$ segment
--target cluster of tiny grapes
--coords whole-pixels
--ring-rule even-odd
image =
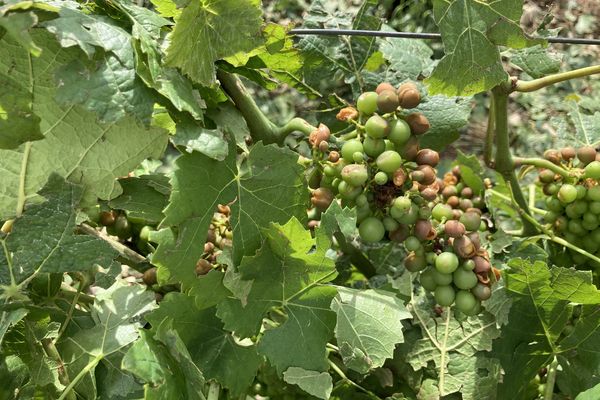
[[[478,230],[482,227],[482,210],[485,206],[480,196],[461,180],[460,169],[456,168],[442,179],[438,179],[436,168],[440,160],[439,153],[430,149],[420,149],[418,137],[431,127],[424,114],[409,111],[419,105],[421,98],[418,88],[412,83],[405,83],[396,88],[387,83],[381,83],[375,91],[361,94],[357,101],[356,109],[352,107],[343,108],[338,115],[338,119],[352,124],[354,131],[343,136],[348,139],[334,150],[330,148],[330,131],[324,124],[310,134],[309,140],[316,153],[318,172],[311,175],[313,225],[317,224],[316,217],[336,199],[344,206],[356,207],[359,236],[364,243],[372,243],[387,240],[403,244],[408,254],[403,262],[407,270],[420,273],[421,284],[427,290],[432,291],[438,304],[448,307],[456,302],[456,307],[467,314],[474,315],[480,311],[480,301],[491,297],[490,280],[491,266],[487,252],[481,247]]]
[[[569,177],[564,177],[548,169],[539,168],[538,179],[546,196],[545,201],[546,214],[543,219],[551,225],[554,232],[576,246],[582,248],[590,253],[600,256],[600,156],[594,147],[584,146],[577,149],[570,147],[566,147],[559,150],[552,149],[545,151],[544,158],[569,172]],[[570,249],[558,255],[564,265],[588,265],[591,261],[588,257]]]

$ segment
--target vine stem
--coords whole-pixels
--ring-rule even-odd
[[[216,382],[211,382],[209,388],[207,399],[208,400],[217,400],[219,399],[220,391],[220,385]]]
[[[61,394],[57,400],[63,400],[67,399],[73,389],[82,378],[98,364],[103,357],[99,355],[89,362],[77,375],[66,388]]]
[[[544,400],[552,400],[553,398],[554,389],[557,371],[558,363],[556,356],[554,356],[552,361],[548,368],[546,384],[544,394]]]
[[[490,99],[490,104],[488,114],[488,123],[486,131],[485,145],[484,150],[484,160],[485,164],[489,167],[493,167],[494,163],[493,156],[493,147],[495,132],[495,108],[494,99],[493,95]]]
[[[600,65],[597,65],[560,73],[549,75],[545,77],[528,81],[516,81],[513,87],[513,91],[522,92],[530,92],[538,90],[556,83],[562,82],[568,80],[587,76],[600,73]]]
[[[282,144],[286,136],[293,131],[299,131],[307,135],[317,128],[301,118],[296,117],[280,128],[266,117],[266,116],[260,109],[240,79],[236,75],[221,70],[217,70],[217,77],[223,89],[231,99],[246,121],[252,137],[256,141],[261,141],[265,144],[275,143]]]
[[[567,179],[572,177],[570,173],[566,170],[559,166],[547,160],[538,158],[528,158],[514,157],[513,161],[516,166],[521,165],[529,165],[550,170],[555,173]]]
[[[495,169],[502,175],[511,191],[511,195],[519,206],[526,214],[530,215],[528,203],[522,191],[518,180],[514,170],[514,164],[510,148],[510,144],[508,128],[508,93],[503,86],[497,86],[492,91],[494,102],[495,119],[496,151]],[[521,218],[523,226],[523,234],[526,236],[531,236],[537,233],[536,227],[527,218]]]
[[[64,364],[60,355],[52,339],[43,339],[41,343],[46,355],[56,362],[58,366],[57,371],[59,380],[63,385],[68,386],[70,383],[69,377],[65,369]],[[76,395],[71,389],[67,393],[65,398],[68,400],[76,400]]]

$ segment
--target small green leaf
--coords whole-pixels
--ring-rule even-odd
[[[333,387],[331,375],[325,372],[309,371],[301,368],[291,367],[284,372],[283,376],[285,381],[291,384],[295,384],[303,390],[313,396],[326,400],[330,398]]]
[[[139,177],[130,177],[119,179],[119,183],[123,189],[123,193],[119,196],[109,202],[110,207],[112,208],[126,211],[128,217],[138,223],[148,224],[152,225],[157,224],[164,218],[163,211],[167,204],[170,191],[170,187],[167,176],[156,174],[154,175],[143,175]]]

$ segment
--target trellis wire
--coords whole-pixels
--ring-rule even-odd
[[[417,39],[440,40],[442,35],[438,33],[424,33],[406,32],[384,31],[363,30],[341,29],[293,29],[289,31],[290,34],[299,35],[344,36],[362,36],[379,37],[402,38]],[[545,40],[551,43],[575,44],[582,45],[600,45],[600,39],[575,38],[559,37],[534,37],[534,39],[540,39]]]

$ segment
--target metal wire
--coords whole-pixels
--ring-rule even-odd
[[[403,32],[378,31],[368,30],[334,29],[293,29],[288,33],[298,35],[342,36],[361,36],[380,37],[403,38],[417,39],[440,40],[442,35],[438,33],[425,33]],[[559,43],[585,45],[600,45],[600,39],[573,38],[563,37],[550,37],[546,38],[541,37],[533,39],[540,39],[548,41],[550,43]]]

